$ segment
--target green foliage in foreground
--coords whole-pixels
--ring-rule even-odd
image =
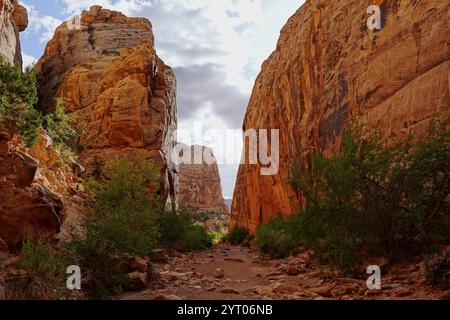
[[[182,209],[177,212],[164,212],[160,214],[157,221],[161,235],[161,244],[164,246],[177,249],[183,251],[201,250],[212,246],[213,242],[213,236],[207,232],[203,226],[194,223],[192,213],[188,210]]]
[[[95,298],[105,298],[121,294],[123,286],[127,284],[127,278],[116,262],[118,258],[128,255],[149,256],[158,241],[159,235],[156,219],[159,210],[161,209],[149,187],[157,178],[156,171],[150,163],[133,157],[112,161],[107,168],[109,179],[105,181],[90,181],[87,185],[93,193],[95,200],[91,210],[84,223],[85,236],[74,241],[69,245],[84,273],[85,287],[90,297]]]
[[[193,224],[191,215],[187,210],[174,213],[165,211],[164,206],[150,186],[157,184],[158,176],[153,166],[147,161],[136,156],[132,156],[111,162],[106,169],[108,180],[104,181],[91,180],[87,185],[92,192],[95,199],[92,209],[85,221],[84,229],[86,233],[84,237],[77,239],[70,244],[70,249],[77,258],[79,264],[85,272],[86,283],[85,287],[91,298],[105,298],[118,295],[122,292],[122,288],[127,285],[128,280],[126,276],[117,264],[117,259],[126,255],[143,256],[151,256],[156,245],[163,245],[185,251],[202,249],[212,245],[212,238],[202,226]]]
[[[236,227],[231,229],[228,233],[225,238],[225,241],[233,245],[239,245],[251,239],[251,236],[248,229],[240,227]]]
[[[258,229],[257,242],[262,250],[275,256],[284,256],[301,246],[313,249],[321,259],[350,273],[360,264],[366,255],[383,255],[395,260],[407,258],[426,252],[449,242],[450,226],[450,205],[448,201],[449,187],[450,134],[448,128],[450,122],[448,118],[444,121],[433,121],[427,134],[417,139],[410,137],[385,148],[386,142],[379,133],[368,137],[363,134],[363,127],[353,123],[343,136],[340,149],[335,151],[328,157],[319,152],[308,157],[309,166],[303,166],[302,170],[295,170],[291,181],[307,199],[307,206],[298,214],[288,218],[278,218]]]
[[[65,273],[67,264],[64,254],[54,248],[49,244],[41,241],[37,241],[25,240],[20,253],[20,260],[17,267],[26,271],[26,275],[22,277],[18,277],[8,281],[5,285],[5,293],[7,299],[37,299],[41,300],[54,299],[64,299],[70,297],[70,292],[65,289]]]

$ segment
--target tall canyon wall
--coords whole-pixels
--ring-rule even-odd
[[[366,1],[360,0],[308,0],[289,20],[282,30],[276,49],[264,63],[255,84],[244,122],[243,129],[280,129],[280,170],[275,176],[260,176],[260,165],[240,165],[231,212],[231,225],[247,227],[254,232],[259,224],[267,222],[278,214],[288,215],[297,211],[301,204],[300,195],[293,189],[288,181],[292,165],[304,154],[305,148],[325,149],[339,142],[339,137],[347,120],[355,117],[370,128],[380,129],[387,134],[394,133],[401,137],[411,131],[422,132],[433,115],[449,106],[449,86],[450,56],[448,36],[448,27],[450,1],[421,0],[407,1],[383,0]],[[366,25],[368,17],[367,11],[369,4],[380,5],[382,17],[382,30],[369,30]]]

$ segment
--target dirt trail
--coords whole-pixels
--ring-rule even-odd
[[[343,277],[324,266],[317,263],[310,253],[303,253],[297,256],[281,260],[260,260],[258,250],[250,248],[220,244],[206,251],[186,254],[177,254],[163,263],[158,263],[153,266],[158,279],[150,284],[148,289],[143,291],[126,295],[122,299],[145,300],[228,300],[287,299],[291,300],[332,299],[441,299],[449,297],[449,292],[443,292],[429,287],[421,275],[420,264],[410,264],[396,267],[382,278],[383,290],[367,290],[366,279],[358,280]]]

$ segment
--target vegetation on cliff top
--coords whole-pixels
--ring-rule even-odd
[[[41,125],[41,115],[34,107],[37,101],[37,95],[36,78],[33,70],[28,69],[23,73],[19,65],[11,66],[0,57],[0,124],[2,128],[12,134],[19,132],[27,145],[31,145],[37,137],[39,129]]]
[[[0,126],[10,134],[19,133],[24,142],[28,146],[32,146],[39,133],[39,128],[45,128],[48,135],[54,141],[56,149],[59,150],[65,159],[70,158],[73,154],[67,144],[71,140],[79,136],[79,133],[72,126],[72,117],[67,114],[63,106],[63,100],[59,99],[55,111],[45,114],[36,109],[37,99],[37,84],[34,69],[29,68],[24,71],[18,65],[14,66],[9,65],[0,58]]]

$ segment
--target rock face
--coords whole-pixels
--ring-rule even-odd
[[[105,163],[120,156],[139,153],[140,157],[152,162],[161,173],[160,193],[166,196],[169,204],[176,205],[176,182],[175,171],[170,169],[166,161],[171,144],[172,134],[176,128],[176,81],[173,71],[156,55],[151,23],[147,19],[139,18],[129,18],[118,12],[103,9],[99,6],[92,6],[89,11],[84,11],[79,20],[67,22],[58,27],[53,38],[47,45],[44,56],[38,61],[36,68],[39,85],[40,107],[43,111],[55,109],[56,98],[60,98],[66,110],[75,115],[77,128],[82,132],[79,144],[83,149],[80,155],[80,161],[86,168],[86,176],[102,175]]]
[[[19,143],[17,138],[10,136],[4,132],[0,132],[0,190],[0,251],[19,247],[25,238],[53,239],[61,230],[61,225],[68,215],[74,212],[82,214],[83,206],[75,195],[79,192],[75,176],[70,168],[64,165],[59,155],[52,147],[51,140],[42,131],[35,145],[31,150],[26,149]],[[65,201],[70,193],[73,199]]]
[[[290,19],[283,29],[276,49],[264,64],[256,82],[244,121],[243,129],[280,129],[280,170],[276,176],[259,176],[259,165],[242,165],[239,170],[232,208],[231,226],[244,226],[255,232],[258,225],[268,221],[277,214],[291,214],[300,208],[301,200],[288,181],[292,164],[300,159],[306,148],[325,149],[339,143],[339,136],[347,119],[355,117],[371,128],[378,128],[387,134],[396,133],[401,137],[411,130],[415,132],[423,131],[431,117],[449,104],[449,87],[450,53],[446,35],[448,31],[448,11],[449,1],[435,1],[431,0],[413,1],[378,0],[372,2],[381,8],[383,26],[381,30],[370,30],[366,27],[368,2],[359,0],[355,1],[338,0],[326,2],[308,0]]]
[[[181,204],[187,207],[195,209],[202,212],[228,213],[228,210],[225,204],[222,193],[221,181],[217,163],[217,162],[213,156],[214,164],[209,165],[204,160],[202,164],[181,164],[179,167],[179,199]],[[192,163],[194,163],[195,154],[198,154],[202,155],[206,151],[207,153],[212,155],[212,150],[203,146],[191,146]]]
[[[0,0],[0,56],[11,64],[17,63],[22,64],[22,58],[19,37],[19,32],[24,31],[28,25],[28,15],[26,9],[15,0]]]

